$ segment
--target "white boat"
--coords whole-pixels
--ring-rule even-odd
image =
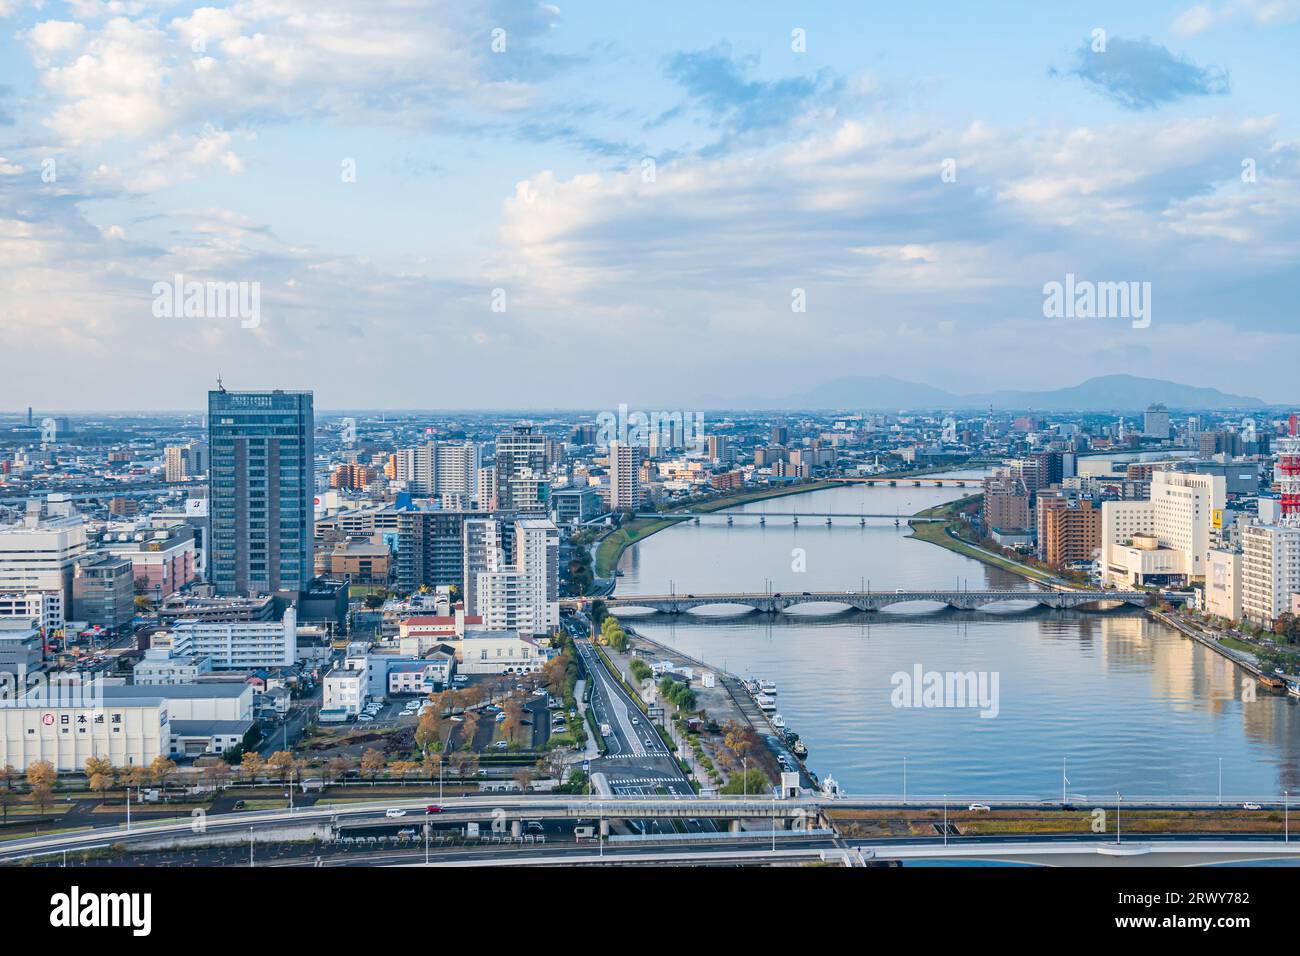
[[[761,694],[756,697],[756,702],[760,709],[767,711],[775,711],[776,705],[775,699],[766,695]]]
[[[786,723],[783,717],[780,713],[775,713],[771,719],[772,726],[778,730],[785,729]]]
[[[773,681],[763,679],[758,682],[758,688],[761,693],[768,695],[775,696],[777,693],[777,687]]]
[[[1300,698],[1300,682],[1292,681],[1287,683],[1287,693],[1292,696]]]

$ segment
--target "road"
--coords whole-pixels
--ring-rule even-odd
[[[613,732],[606,739],[607,755],[592,762],[591,771],[604,774],[614,794],[621,797],[661,794],[693,796],[694,790],[667,744],[661,738],[651,722],[609,670],[602,658],[585,635],[587,625],[584,617],[576,616],[565,620],[592,685],[590,705],[598,725],[608,724]],[[670,821],[634,821],[633,827],[649,834],[675,832]],[[687,820],[682,824],[687,832],[712,832],[715,828],[711,821]]]

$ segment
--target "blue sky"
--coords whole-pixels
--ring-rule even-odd
[[[372,2],[256,0],[209,6],[149,0],[0,0],[0,329],[0,408],[195,408],[219,371],[232,386],[314,387],[320,407],[693,407],[775,401],[831,378],[884,373],[960,391],[1052,387],[1115,371],[1206,384],[1279,402],[1294,400],[1300,284],[1300,190],[1295,103],[1300,0],[1087,4],[680,3]],[[1151,282],[1152,323],[1043,317],[1043,286],[1070,273],[1087,280]],[[257,283],[261,309],[256,328],[224,317],[157,317],[153,285],[178,273],[194,281]]]

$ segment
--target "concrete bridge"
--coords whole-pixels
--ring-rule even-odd
[[[636,518],[693,520],[698,522],[703,518],[723,519],[729,522],[736,518],[751,519],[784,518],[799,519],[892,519],[899,522],[915,522],[919,523],[944,522],[952,519],[944,517],[933,517],[895,513],[794,511],[737,511],[728,509],[712,512],[671,511],[661,512],[644,512],[635,514]]]
[[[836,476],[826,479],[831,482],[864,485],[868,487],[955,487],[959,488],[972,487],[982,487],[982,478],[954,478],[902,477],[864,477]]]
[[[878,611],[894,605],[912,602],[926,602],[962,610],[972,610],[1006,602],[1028,602],[1054,609],[1069,609],[1101,604],[1115,606],[1119,604],[1144,605],[1149,595],[1141,591],[1056,591],[1023,590],[1006,590],[834,591],[830,592],[677,594],[612,596],[602,599],[610,613],[631,609],[646,609],[671,614],[678,614],[706,606],[739,607],[767,613],[779,613],[793,607],[810,604],[835,604],[862,611]]]

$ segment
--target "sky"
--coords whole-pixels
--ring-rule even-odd
[[[884,374],[960,392],[1068,386],[1094,375],[1128,373],[1220,388],[1280,403],[1300,398],[1300,158],[1295,100],[1300,84],[1300,0],[1120,3],[622,2],[255,0],[208,6],[152,0],[0,0],[0,410],[200,408],[219,374],[229,388],[313,388],[318,408],[691,408],[769,406],[829,379]],[[1149,319],[1045,315],[1045,286],[1068,279],[1148,288]],[[242,293],[240,315],[170,301],[176,278]]]

